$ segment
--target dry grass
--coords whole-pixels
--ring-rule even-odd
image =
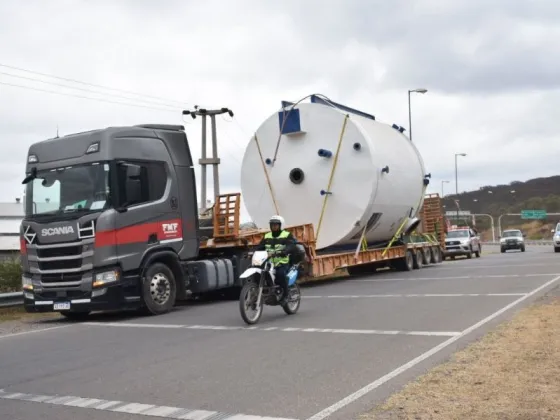
[[[26,313],[22,306],[18,307],[4,308],[0,308],[0,322],[13,321],[38,321],[43,319],[47,319],[60,318],[61,316],[58,312],[35,313]]]
[[[449,362],[435,368],[391,397],[381,406],[362,416],[360,420],[387,419],[482,419],[487,420],[500,419],[560,419],[560,297],[551,297],[522,310],[509,322],[505,323],[464,350],[455,354]]]

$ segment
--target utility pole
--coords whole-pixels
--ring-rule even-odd
[[[465,153],[456,153],[455,156],[455,186],[457,201],[459,197],[458,184],[458,175],[457,162],[457,158],[458,156],[462,156],[464,157],[468,155]],[[459,208],[457,208],[457,221],[459,218]]]
[[[409,123],[409,138],[411,142],[412,140],[412,130],[411,123],[412,125],[411,116],[411,93],[418,93],[425,94],[427,91],[427,89],[421,88],[418,89],[408,90],[408,103]]]
[[[207,209],[207,173],[206,171],[207,165],[213,165],[214,198],[220,194],[218,166],[220,162],[218,155],[216,121],[216,115],[227,113],[233,118],[234,113],[228,108],[223,108],[212,110],[197,107],[196,105],[194,111],[184,110],[182,115],[191,115],[194,120],[198,116],[202,116],[202,134],[201,139],[202,143],[201,152],[201,158],[198,160],[201,167],[202,182],[201,180],[201,212]],[[210,117],[211,122],[212,144],[212,157],[207,159],[207,117]]]

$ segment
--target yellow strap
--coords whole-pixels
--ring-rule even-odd
[[[256,133],[255,133],[254,137],[260,157],[263,168],[271,196],[275,208],[276,214],[280,214],[279,211],[275,198],[272,186],[270,181],[268,172],[266,168],[265,162],[264,162],[259,142]]]
[[[317,229],[317,233],[315,238],[316,242],[318,239],[326,206],[327,201],[332,183],[334,174],[338,160],[339,153],[341,145],[343,139],[349,116],[349,113],[345,116],[336,151],[333,164],[331,171],[327,188],[319,220]]]
[[[409,218],[405,217],[402,223],[391,240],[387,246],[384,250],[382,254],[382,256],[385,256],[386,253],[398,236],[399,236],[401,231]]]

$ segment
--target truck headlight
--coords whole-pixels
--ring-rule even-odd
[[[24,276],[22,276],[22,289],[24,290],[28,290],[32,291],[33,290],[33,286],[32,279],[28,277]]]
[[[106,285],[118,281],[119,277],[119,271],[115,269],[95,274],[94,282],[93,283],[93,287],[97,287]]]

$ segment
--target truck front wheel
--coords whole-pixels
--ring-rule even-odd
[[[142,285],[143,299],[145,306],[149,314],[156,315],[162,314],[170,311],[175,304],[176,298],[176,284],[174,275],[172,271],[167,265],[160,263],[154,263],[145,270],[142,280]]]

